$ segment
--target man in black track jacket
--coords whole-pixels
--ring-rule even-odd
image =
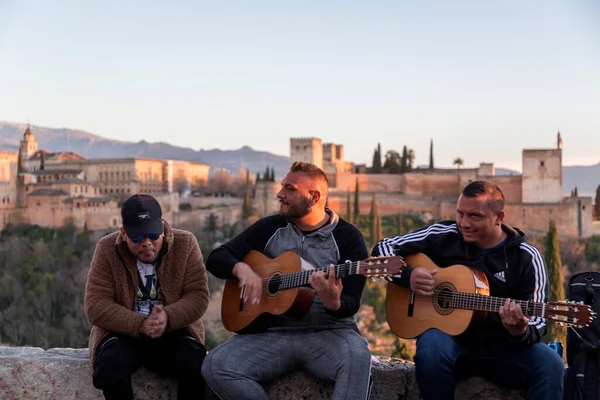
[[[260,332],[238,334],[225,343],[210,351],[203,365],[202,372],[209,386],[223,399],[269,399],[260,383],[272,380],[296,369],[303,369],[319,377],[336,382],[333,399],[366,399],[369,393],[370,355],[366,340],[359,334],[354,317],[360,306],[360,299],[366,280],[362,275],[352,275],[336,279],[331,268],[328,279],[323,272],[312,273],[309,284],[315,291],[313,303],[307,314],[300,318],[284,314],[279,316],[263,315],[256,323],[267,328]],[[227,243],[213,251],[209,256],[206,264],[209,272],[221,279],[238,279],[240,285],[245,285],[245,302],[260,302],[263,280],[242,259],[251,250],[259,251],[272,259],[288,251],[294,252],[307,262],[302,268],[326,267],[334,264],[367,259],[368,253],[364,238],[356,227],[339,218],[337,214],[325,206],[328,187],[326,176],[320,168],[308,163],[295,162],[282,182],[282,187],[277,196],[280,202],[280,214],[261,219]]]
[[[483,325],[472,324],[464,333],[454,337],[436,329],[430,329],[418,336],[415,360],[417,382],[424,399],[452,399],[457,381],[461,376],[475,374],[484,376],[505,385],[528,388],[528,399],[562,399],[564,370],[564,365],[559,356],[540,340],[547,330],[545,319],[538,317],[527,318],[515,302],[507,300],[500,308],[499,313],[489,312]],[[461,264],[484,272],[488,280],[492,296],[510,299],[547,302],[548,286],[546,267],[539,251],[527,242],[524,233],[504,223],[504,197],[500,189],[491,182],[475,181],[465,187],[458,201],[456,221],[442,221],[408,234],[381,240],[372,251],[373,255],[406,255],[420,253],[427,255],[440,268]],[[419,296],[434,296],[434,270],[409,267],[394,282],[400,286],[409,287]]]

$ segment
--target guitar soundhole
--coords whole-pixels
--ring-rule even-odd
[[[433,306],[437,313],[441,315],[448,315],[454,311],[453,303],[454,292],[456,292],[455,286],[448,282],[444,282],[434,289],[435,294],[433,298]]]
[[[267,285],[266,286],[266,295],[269,297],[274,297],[278,295],[280,290],[280,286],[282,277],[282,273],[280,272],[274,272],[270,277]]]

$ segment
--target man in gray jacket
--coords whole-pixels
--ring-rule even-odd
[[[362,275],[351,275],[337,279],[331,271],[328,278],[324,272],[314,272],[309,281],[315,292],[313,303],[307,314],[300,318],[283,314],[279,316],[267,315],[261,317],[261,326],[266,327],[257,333],[236,335],[210,352],[204,362],[202,372],[209,385],[221,399],[269,399],[260,383],[273,380],[296,369],[303,369],[321,378],[335,382],[333,399],[365,399],[369,397],[370,366],[370,353],[365,339],[359,334],[354,316],[358,310],[365,279]],[[277,194],[280,204],[279,215],[268,216],[258,221],[229,242],[216,249],[209,255],[206,265],[209,272],[221,279],[236,279],[246,288],[244,301],[257,303],[261,300],[262,280],[249,265],[241,261],[250,250],[256,250],[273,259],[286,251],[293,251],[314,266],[319,267],[366,259],[368,254],[364,238],[355,226],[346,222],[325,206],[328,189],[327,179],[323,171],[315,165],[296,161],[282,182],[281,190]]]

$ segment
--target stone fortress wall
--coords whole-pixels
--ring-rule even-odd
[[[360,214],[369,213],[373,195],[376,197],[379,215],[392,215],[400,213],[426,213],[434,219],[451,219],[455,217],[455,205],[463,187],[472,181],[482,179],[494,182],[502,189],[506,199],[507,222],[529,233],[547,233],[549,220],[554,217],[560,234],[572,237],[588,237],[594,233],[592,210],[592,199],[588,197],[565,198],[562,193],[562,141],[559,133],[557,149],[524,149],[522,153],[522,175],[496,175],[494,163],[483,162],[476,168],[452,169],[416,169],[406,174],[382,174],[359,173],[353,164],[343,159],[343,146],[330,143],[323,144],[320,138],[291,138],[290,143],[290,163],[297,161],[311,162],[323,167],[330,182],[329,206],[342,215],[346,213],[348,190],[353,203],[355,187],[358,182],[360,196]],[[276,212],[279,204],[272,202],[273,209],[263,209],[260,215]]]

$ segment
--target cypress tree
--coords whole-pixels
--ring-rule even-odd
[[[356,179],[355,189],[354,196],[354,219],[355,223],[358,223],[358,217],[360,214],[360,207],[359,190],[359,186],[358,179]]]
[[[271,171],[270,176],[272,182],[275,182],[275,176],[274,167],[271,167]]]
[[[408,151],[406,145],[404,145],[403,150],[401,164],[401,173],[404,173],[408,171]]]
[[[40,153],[40,170],[45,170],[45,154],[43,150]]]
[[[600,186],[599,184],[596,190],[595,201],[594,209],[595,211],[595,215],[597,219],[600,219]]]
[[[396,216],[397,234],[400,235],[403,233],[403,219],[402,214],[397,214]]]
[[[375,194],[373,194],[371,205],[370,219],[371,221],[371,230],[370,235],[371,241],[371,245],[374,246],[383,238],[382,227],[381,216],[379,216],[377,207],[376,198]]]
[[[377,147],[374,151],[373,157],[372,168],[372,172],[375,173],[381,173],[382,164],[381,161],[381,147],[379,143],[378,143]]]
[[[246,219],[252,215],[252,191],[250,183],[249,170],[247,170],[246,179],[246,183],[245,194],[243,203],[242,208],[242,219]]]
[[[22,151],[23,150],[19,149],[18,158],[18,172],[22,172],[24,168],[23,167],[23,160]]]
[[[347,194],[346,204],[347,208],[346,213],[347,222],[352,223],[353,223],[353,218],[351,201],[351,197],[349,188],[348,187]]]
[[[434,169],[434,165],[433,150],[433,139],[431,139],[430,144],[430,148],[429,165],[429,169]]]
[[[545,239],[544,257],[548,272],[548,280],[550,291],[550,301],[564,300],[565,296],[562,272],[562,264],[560,254],[558,235],[555,220],[551,219],[549,223],[549,229]],[[555,340],[562,343],[566,351],[566,328],[561,326],[554,322],[549,322],[547,337],[548,340]]]

